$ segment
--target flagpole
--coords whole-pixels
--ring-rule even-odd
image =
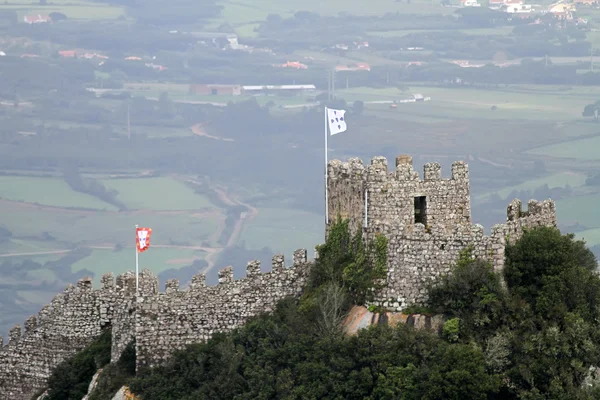
[[[324,139],[325,147],[324,151],[325,157],[325,226],[326,230],[329,221],[328,216],[328,170],[327,172],[328,164],[328,123],[327,108],[325,105],[324,110],[324,115],[325,119],[324,120],[325,124],[324,129]]]
[[[136,224],[135,226],[136,230],[136,235],[135,250],[135,254],[136,274],[136,296],[138,295],[139,289],[139,254],[137,243],[137,228],[140,226]]]

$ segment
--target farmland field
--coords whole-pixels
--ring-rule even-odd
[[[54,0],[46,6],[41,6],[37,3],[27,0],[11,0],[0,4],[0,10],[12,10],[17,11],[20,21],[22,21],[25,15],[32,15],[36,14],[47,15],[53,12],[58,12],[64,14],[70,19],[93,20],[113,20],[126,15],[124,8],[116,6],[81,0]]]
[[[258,215],[243,231],[240,240],[249,249],[260,249],[264,247],[270,247],[275,253],[282,253],[287,257],[291,256],[294,250],[304,247],[312,258],[314,246],[324,241],[323,233],[324,215],[283,208],[260,208]]]
[[[479,118],[497,119],[562,120],[580,118],[583,107],[600,97],[600,90],[582,92],[577,90],[571,91],[551,91],[552,87],[546,92],[530,90],[523,88],[507,88],[495,90],[456,88],[445,88],[421,86],[411,86],[404,94],[396,88],[377,89],[365,88],[355,88],[338,90],[339,95],[347,101],[379,101],[384,100],[397,101],[408,98],[411,93],[418,93],[431,97],[431,101],[426,104],[411,103],[399,104],[397,111],[419,116],[432,115],[437,115],[441,118],[466,119]],[[490,110],[492,106],[498,107],[495,111]]]
[[[67,208],[71,207],[86,208],[100,210],[116,210],[116,207],[90,195],[77,192],[71,189],[68,184],[61,179],[55,178],[45,178],[13,176],[0,176],[0,198],[7,200],[38,204],[57,207],[63,207]]]
[[[550,157],[565,158],[570,158],[582,160],[600,160],[600,136],[596,136],[594,137],[586,138],[559,143],[535,148],[527,151],[528,154],[539,155]]]
[[[533,190],[547,184],[550,189],[559,187],[563,188],[568,185],[571,187],[575,187],[584,186],[587,176],[584,174],[573,172],[560,172],[536,179],[526,181],[518,185],[502,188],[491,193],[486,193],[475,195],[473,196],[473,200],[480,200],[494,193],[504,198],[514,191],[527,190]]]
[[[57,240],[72,243],[76,243],[83,246],[126,244],[132,241],[135,224],[154,228],[153,242],[157,244],[171,244],[175,243],[196,244],[208,240],[217,228],[217,221],[215,216],[190,214],[148,213],[149,214],[93,212],[84,213],[63,211],[55,211],[24,207],[20,209],[14,208],[10,210],[3,207],[0,213],[0,218],[2,225],[12,232],[15,237],[38,237],[41,232],[46,232]]]
[[[366,8],[362,2],[349,2],[342,0],[331,0],[326,2],[317,0],[290,1],[262,0],[243,0],[241,1],[224,1],[223,19],[234,26],[242,25],[265,20],[269,14],[278,14],[284,17],[292,16],[295,12],[308,10],[323,15],[336,15],[343,13],[358,15],[380,15],[399,12],[410,14],[454,14],[455,8],[446,7],[424,0],[414,1],[408,4],[384,0],[372,0]]]
[[[592,194],[590,195],[571,197],[566,199],[558,200],[556,205],[557,209],[558,218],[562,223],[567,224],[578,222],[583,225],[590,228],[600,228],[600,209],[598,206],[600,203],[600,194]]]
[[[206,198],[196,193],[184,184],[173,179],[160,177],[159,178],[118,179],[102,180],[103,184],[108,188],[114,189],[119,193],[117,198],[124,203],[131,209],[162,210],[196,210],[210,208],[215,208]]]
[[[90,256],[83,259],[75,263],[71,266],[72,272],[77,272],[84,269],[90,270],[95,274],[94,283],[97,285],[102,275],[111,272],[116,276],[129,270],[135,271],[135,249],[131,246],[116,252],[111,249],[95,249]],[[166,248],[154,247],[143,253],[139,254],[139,264],[140,270],[147,268],[157,277],[162,271],[173,268],[178,268],[192,264],[194,260],[205,259],[206,253],[200,250],[177,248]],[[164,286],[164,281],[160,283]]]

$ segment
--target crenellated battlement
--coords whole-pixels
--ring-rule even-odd
[[[555,215],[556,211],[554,201],[550,200],[538,201],[532,199],[528,201],[526,212],[522,210],[522,203],[519,199],[515,199],[507,206],[507,221],[515,221],[521,218],[525,218],[535,216],[542,217]]]
[[[272,256],[271,271],[261,271],[261,261],[254,260],[247,263],[245,276],[239,279],[234,279],[233,268],[229,266],[218,271],[218,284],[210,286],[206,285],[205,274],[198,274],[193,276],[188,288],[181,288],[176,280],[166,281],[164,292],[139,297],[135,332],[138,367],[156,365],[167,359],[173,351],[183,348],[186,344],[205,341],[216,332],[228,331],[242,325],[248,318],[273,309],[278,301],[288,296],[299,296],[303,289],[312,264],[307,258],[307,249],[299,249],[294,252],[291,267],[286,267],[284,255],[280,254]]]
[[[412,157],[406,155],[402,155],[395,158],[395,171],[388,171],[388,162],[386,158],[382,156],[376,156],[371,159],[370,165],[365,166],[360,158],[350,158],[346,163],[335,159],[328,162],[328,176],[330,180],[351,180],[355,181],[370,180],[380,180],[384,178],[403,181],[407,180],[410,181],[419,180],[419,173],[413,169],[413,162]],[[430,162],[423,165],[423,177],[422,181],[460,180],[464,180],[469,178],[468,164],[463,161],[455,161],[452,165],[450,178],[446,179],[442,177],[442,169],[440,163],[436,162]]]
[[[471,217],[469,179],[468,165],[463,161],[455,161],[452,165],[450,178],[443,178],[441,165],[437,162],[426,163],[423,167],[423,179],[419,178],[419,173],[413,169],[412,156],[402,155],[395,158],[395,171],[388,171],[388,160],[384,157],[373,157],[370,165],[365,166],[359,158],[352,158],[345,162],[333,160],[328,163],[328,197],[329,217],[328,226],[339,215],[343,218],[349,218],[352,231],[356,231],[359,226],[382,226],[414,225],[420,223],[426,226],[442,225],[448,231],[459,225],[471,226]]]
[[[140,274],[140,294],[144,297],[160,294],[179,293],[192,293],[197,295],[206,290],[212,290],[215,288],[222,288],[228,285],[238,285],[255,284],[257,280],[270,279],[275,276],[287,279],[284,275],[296,268],[302,268],[307,266],[313,262],[307,259],[307,249],[296,249],[293,254],[291,267],[287,268],[285,264],[285,256],[282,254],[277,254],[272,257],[271,267],[271,271],[261,271],[261,262],[258,260],[253,260],[248,262],[245,269],[247,276],[237,279],[234,278],[233,270],[232,266],[221,268],[218,272],[218,283],[209,287],[206,283],[206,275],[203,273],[199,273],[192,276],[190,283],[187,287],[181,288],[178,279],[170,279],[165,282],[163,293],[153,289],[142,291],[142,280],[153,287],[158,287],[158,278],[154,276],[150,270],[146,269],[142,270]],[[135,292],[135,276],[133,272],[129,271],[121,276],[133,277],[133,284],[132,288]],[[130,290],[127,286],[121,289],[126,292]]]

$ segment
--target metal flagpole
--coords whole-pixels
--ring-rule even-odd
[[[139,254],[137,243],[137,229],[139,225],[135,225],[136,230],[136,234],[135,251],[136,274],[136,296],[138,295],[139,289]]]
[[[329,223],[328,216],[328,173],[327,169],[328,159],[328,123],[327,108],[325,105],[324,110],[325,118],[324,135],[325,135],[324,139],[325,147],[324,151],[325,155],[325,226],[327,229],[328,221]]]

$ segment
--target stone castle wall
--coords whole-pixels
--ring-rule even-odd
[[[25,321],[23,334],[19,325],[10,330],[8,345],[3,345],[0,337],[0,399],[28,399],[45,386],[52,369],[62,361],[87,345],[105,329],[112,328],[112,360],[116,361],[126,346],[135,338],[138,367],[158,365],[188,344],[205,341],[215,333],[229,331],[243,325],[249,318],[273,309],[278,301],[289,296],[300,296],[313,263],[307,260],[306,249],[299,249],[294,254],[292,266],[286,269],[282,254],[273,257],[272,271],[263,273],[257,260],[248,264],[245,279],[234,280],[231,266],[219,271],[219,284],[206,287],[205,276],[201,274],[194,276],[189,287],[182,291],[177,280],[165,282],[165,292],[159,292],[158,279],[148,270],[141,271],[139,297],[135,292],[135,274],[130,272],[117,276],[116,283],[112,274],[103,275],[101,289],[93,290],[90,278],[81,279],[75,287],[71,285],[36,315]],[[518,239],[526,227],[543,226],[556,226],[555,204],[550,200],[539,202],[531,199],[525,212],[519,200],[515,200],[507,207],[507,222],[493,226],[491,235],[485,235],[481,225],[472,225],[471,218],[468,165],[463,162],[452,163],[451,178],[443,179],[439,163],[425,164],[423,178],[412,168],[412,159],[406,155],[396,158],[396,170],[389,173],[385,157],[375,157],[367,167],[357,158],[345,163],[333,159],[328,166],[329,224],[339,215],[349,219],[352,231],[362,228],[366,241],[378,233],[388,237],[388,274],[385,288],[378,292],[375,303],[399,311],[408,305],[425,300],[427,286],[432,280],[449,271],[463,248],[473,245],[474,255],[490,260],[496,272],[503,269],[506,242]],[[415,223],[415,198],[425,199],[419,214],[424,223]]]
[[[101,289],[93,290],[91,277],[80,279],[76,286],[70,285],[58,295],[36,315],[26,320],[23,331],[20,325],[16,325],[10,330],[8,343],[0,347],[0,399],[30,399],[39,389],[44,388],[52,370],[62,361],[86,346],[106,328],[110,327],[116,312],[133,299],[135,288],[135,277],[133,273],[118,276],[116,286],[113,274],[107,274],[102,277]]]
[[[388,240],[388,271],[386,287],[377,294],[375,304],[399,311],[411,304],[418,304],[426,300],[427,285],[440,276],[449,272],[451,267],[455,264],[462,249],[472,245],[474,255],[491,261],[495,271],[503,270],[506,239],[515,240],[521,236],[524,227],[545,226],[556,226],[555,204],[551,199],[541,202],[530,200],[527,211],[521,211],[521,201],[515,199],[507,208],[507,222],[493,226],[491,235],[485,235],[482,225],[471,225],[468,164],[461,161],[453,162],[450,179],[442,179],[440,164],[430,163],[424,165],[424,179],[419,179],[419,175],[412,167],[412,159],[406,155],[396,158],[396,170],[388,173],[387,160],[383,157],[376,157],[365,167],[360,159],[354,158],[345,163],[335,159],[329,162],[328,169],[330,222],[340,215],[344,218],[350,218],[350,225],[354,232],[361,226],[366,240],[381,232]],[[415,223],[415,197],[426,197],[425,223]]]
[[[293,265],[286,269],[283,255],[274,255],[272,272],[261,273],[259,261],[248,263],[246,278],[234,280],[231,266],[219,271],[219,285],[206,287],[204,275],[195,275],[188,290],[180,290],[178,282],[173,280],[166,282],[164,294],[158,292],[158,279],[147,269],[140,272],[138,298],[135,292],[135,274],[130,271],[117,277],[116,282],[112,273],[102,276],[100,289],[93,290],[91,278],[81,278],[76,286],[70,285],[35,316],[30,317],[24,324],[24,333],[18,324],[10,330],[8,343],[4,345],[0,336],[0,399],[29,400],[35,393],[44,388],[53,369],[61,362],[86,346],[105,329],[112,328],[112,345],[111,360],[116,361],[126,346],[135,338],[138,366],[159,364],[174,351],[188,344],[207,340],[214,332],[227,331],[242,325],[248,318],[273,309],[278,301],[287,296],[298,296],[302,291],[311,266],[304,249],[294,252]]]
[[[273,257],[272,272],[261,273],[260,261],[250,262],[247,266],[245,279],[234,280],[232,267],[219,270],[219,284],[215,286],[206,286],[204,274],[200,274],[193,277],[190,287],[181,291],[176,280],[166,281],[165,292],[138,298],[139,311],[136,316],[136,347],[138,368],[142,366],[154,366],[166,360],[175,350],[184,348],[188,344],[202,342],[210,338],[215,332],[226,332],[243,325],[248,318],[273,309],[278,301],[289,296],[299,296],[303,290],[310,268],[311,263],[307,261],[306,250],[302,249],[294,253],[293,265],[289,268],[285,267],[284,258],[281,254]]]

